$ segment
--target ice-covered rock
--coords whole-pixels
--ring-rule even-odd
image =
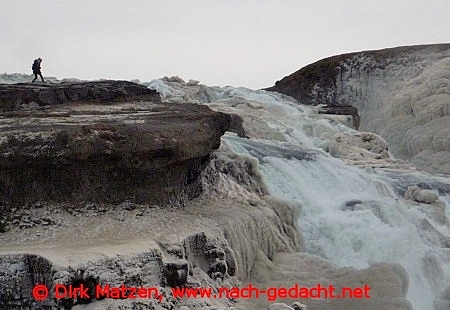
[[[434,191],[430,190],[424,190],[419,188],[419,187],[415,185],[413,186],[409,186],[406,191],[405,194],[405,199],[412,200],[423,203],[430,204],[438,200],[438,196]]]
[[[390,150],[395,156],[412,161],[416,165],[429,171],[450,174],[450,44],[438,44],[402,47],[373,51],[367,51],[330,57],[307,66],[275,83],[270,89],[292,96],[305,104],[319,104],[349,106],[357,108],[360,118],[360,129],[379,133],[388,143]]]
[[[283,303],[274,303],[269,306],[268,310],[293,310],[295,309]]]
[[[295,310],[307,310],[307,309],[306,305],[305,305],[300,302],[295,302],[290,306]]]
[[[391,157],[389,143],[379,135],[365,131],[357,131],[341,116],[322,114],[320,108],[303,105],[297,101],[278,93],[227,87],[209,87],[199,84],[192,87],[183,82],[162,82],[173,93],[182,93],[178,100],[193,102],[206,102],[213,110],[236,114],[243,120],[242,125],[249,140],[229,134],[223,135],[222,146],[233,152],[216,157],[214,166],[220,170],[219,177],[207,178],[214,186],[207,184],[203,188],[227,198],[245,197],[251,205],[260,205],[253,193],[277,193],[277,197],[294,203],[293,207],[301,211],[300,228],[309,242],[302,243],[309,251],[346,265],[356,263],[361,269],[376,262],[395,261],[405,267],[412,280],[408,298],[419,308],[430,308],[436,289],[429,286],[433,281],[427,278],[426,273],[432,274],[437,266],[446,266],[445,253],[449,243],[447,226],[446,203],[439,201],[429,204],[402,199],[408,185],[419,184],[425,190],[431,189],[440,195],[449,194],[448,180],[445,176],[441,178],[418,171],[402,160]],[[251,259],[253,267],[248,275],[253,283],[276,284],[272,277],[278,273],[282,274],[279,286],[285,285],[286,280],[290,278],[297,280],[307,275],[297,274],[286,265],[305,270],[321,265],[322,274],[332,274],[334,267],[327,268],[315,260],[303,268],[300,262],[280,265],[271,265],[270,253],[275,251],[265,251],[254,258],[252,245],[238,246],[243,242],[237,238],[231,243],[233,248],[252,249],[244,255]],[[397,297],[367,301],[330,301],[315,307],[321,309],[363,308],[376,309],[384,307],[395,309],[411,309],[411,304],[406,299],[404,290],[393,291]],[[260,309],[268,307],[266,301],[245,300],[243,308]],[[262,171],[267,188],[254,186],[255,175],[253,171]],[[437,260],[424,260],[425,251],[430,247],[438,253]],[[406,283],[407,275],[403,272],[385,271],[386,264],[380,270],[381,274],[397,274]],[[341,160],[331,159],[316,148],[320,148]],[[150,87],[161,87],[158,81],[154,81]],[[343,163],[366,168],[355,169]],[[244,251],[238,250],[237,260]],[[354,283],[361,283],[356,275]],[[235,153],[242,155],[237,161]],[[388,281],[398,282],[390,277]],[[292,273],[282,273],[287,269]],[[384,284],[379,283],[381,291]]]

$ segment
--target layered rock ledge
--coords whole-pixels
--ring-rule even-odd
[[[146,87],[132,82],[124,81],[105,80],[105,81],[72,82],[52,83],[38,83],[0,84],[0,111],[5,112],[18,110],[37,109],[47,108],[49,106],[73,102],[93,102],[107,104],[113,102],[124,101],[143,100],[155,102],[161,102],[160,96],[157,92]]]
[[[4,206],[21,205],[38,201],[67,201],[120,202],[126,200],[136,202],[166,202],[170,198],[184,195],[188,198],[197,192],[196,180],[209,154],[220,145],[220,137],[230,127],[231,117],[225,114],[214,112],[205,106],[186,104],[167,104],[161,102],[157,93],[142,86],[128,82],[114,81],[54,84],[44,86],[25,84],[0,86],[1,103],[4,110],[10,110],[0,115],[0,198]]]

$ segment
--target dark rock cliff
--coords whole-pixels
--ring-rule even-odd
[[[337,56],[326,58],[304,67],[279,81],[276,82],[274,86],[265,89],[269,91],[276,91],[292,97],[305,104],[316,105],[323,104],[327,106],[321,112],[325,114],[350,115],[353,117],[353,126],[358,129],[360,125],[360,117],[356,108],[349,104],[345,104],[338,101],[336,89],[337,87],[337,79],[340,72],[341,64],[349,57],[355,54],[346,54]]]
[[[419,168],[432,172],[450,174],[450,145],[448,137],[450,133],[450,44],[408,46],[345,54],[327,58],[311,64],[280,80],[267,90],[279,92],[293,97],[305,104],[317,105],[325,104],[322,113],[343,114],[353,115],[354,127],[379,134],[386,140],[393,155],[402,159],[409,160]]]
[[[199,191],[196,180],[210,152],[220,146],[220,137],[230,127],[231,119],[229,115],[212,111],[206,106],[187,104],[163,104],[156,92],[136,84],[118,81],[97,82],[54,84],[44,86],[26,84],[0,85],[1,105],[4,111],[0,119],[0,199],[4,213],[10,206],[21,205],[38,201],[72,201],[117,202],[124,201],[165,203],[170,199],[188,199]],[[36,101],[36,105],[29,104]]]
[[[274,86],[267,88],[268,91],[276,91],[294,98],[305,104],[314,105],[324,104],[326,107],[322,113],[352,115],[355,127],[359,128],[360,124],[361,104],[355,101],[364,100],[365,86],[367,89],[367,77],[375,75],[389,68],[393,65],[407,65],[416,61],[421,57],[417,54],[435,53],[444,52],[449,50],[449,44],[439,44],[435,45],[426,45],[408,46],[369,51],[358,52],[339,55],[326,58],[306,66],[276,82]],[[361,80],[364,85],[358,91],[355,86],[351,91],[356,93],[349,96],[345,93],[346,84],[348,77]],[[353,100],[358,96],[358,100]]]
[[[146,100],[154,102],[160,102],[161,98],[157,92],[146,87],[138,84],[126,81],[121,81],[105,80],[107,81],[71,82],[65,82],[54,84],[36,83],[2,84],[0,88],[0,111],[4,112],[53,105],[62,104],[72,102],[94,102],[106,104],[113,102],[139,100]]]
[[[378,69],[384,70],[389,64],[394,62],[399,58],[406,55],[407,58],[414,52],[441,51],[449,50],[450,44],[438,44],[436,45],[426,45],[408,46],[369,51],[350,53],[325,58],[316,62],[306,66],[276,82],[274,86],[267,88],[266,90],[279,92],[290,96],[300,101],[304,104],[309,104],[313,105],[338,103],[345,104],[350,104],[350,102],[339,102],[340,89],[339,85],[344,77],[344,72],[353,71],[354,75],[368,74]],[[409,60],[414,61],[414,59],[402,59],[404,63]]]

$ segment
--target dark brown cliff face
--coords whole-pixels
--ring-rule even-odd
[[[324,59],[309,65],[282,79],[281,81],[277,81],[274,86],[267,89],[266,90],[279,92],[292,97],[305,104],[316,105],[323,104],[327,106],[320,112],[326,114],[347,115],[351,115],[353,119],[353,125],[357,130],[360,125],[360,119],[357,108],[350,105],[338,102],[337,95],[337,81],[340,70],[341,63],[348,57],[350,57],[354,54],[347,54]]]
[[[300,101],[304,104],[316,105],[321,104],[330,104],[335,102],[335,96],[334,92],[326,93],[322,92],[318,93],[316,92],[321,89],[332,90],[336,89],[336,79],[339,73],[340,63],[353,54],[347,54],[338,56],[326,58],[304,67],[279,81],[276,82],[274,86],[267,88],[268,91],[276,91],[294,98]]]
[[[360,124],[361,108],[368,104],[367,95],[367,80],[373,77],[383,76],[383,72],[394,66],[401,67],[408,66],[416,61],[420,54],[444,52],[449,49],[450,44],[438,44],[436,45],[427,45],[409,46],[344,54],[323,59],[306,66],[276,82],[274,86],[267,88],[268,91],[276,91],[294,98],[304,104],[313,105],[327,105],[321,113],[352,115],[355,128],[359,128]],[[360,81],[353,85],[348,83],[348,78]]]
[[[212,151],[220,146],[220,137],[230,127],[231,117],[226,114],[214,112],[205,106],[186,104],[173,104],[161,103],[157,93],[133,83],[113,81],[109,82],[96,82],[41,86],[27,85],[0,85],[1,105],[7,110],[0,119],[0,199],[4,212],[9,206],[22,205],[39,201],[70,201],[119,202],[124,201],[166,203],[171,199],[188,199],[198,193],[197,178]],[[63,94],[70,102],[54,99],[44,100],[42,92],[50,94]],[[142,101],[124,101],[124,95],[128,98]],[[39,104],[30,106],[30,98]],[[100,88],[102,96],[93,95]],[[43,110],[42,104],[48,105]]]
[[[339,55],[326,58],[306,66],[276,82],[274,86],[267,88],[268,91],[276,91],[294,98],[305,104],[313,105],[338,103],[347,105],[351,102],[339,102],[340,90],[339,84],[343,82],[342,78],[345,72],[353,70],[353,75],[364,73],[369,74],[378,69],[383,70],[387,66],[401,58],[402,63],[408,60],[415,61],[408,56],[415,52],[425,51],[443,51],[448,50],[450,44],[439,44],[435,45],[423,45],[399,47],[370,51],[364,51]]]
[[[354,127],[377,133],[385,139],[392,154],[398,158],[408,160],[418,167],[429,172],[450,174],[450,146],[448,136],[450,125],[450,103],[449,80],[450,44],[440,44],[408,46],[346,54],[327,58],[307,66],[276,82],[274,86],[267,89],[292,96],[304,104],[323,105],[322,113],[345,114],[353,115]]]

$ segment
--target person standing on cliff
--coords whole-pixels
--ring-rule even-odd
[[[44,82],[45,82],[41,72],[41,65],[42,59],[40,58],[36,59],[35,59],[32,66],[33,73],[35,76],[35,77],[32,82],[35,82],[38,76],[39,75],[43,83]]]

